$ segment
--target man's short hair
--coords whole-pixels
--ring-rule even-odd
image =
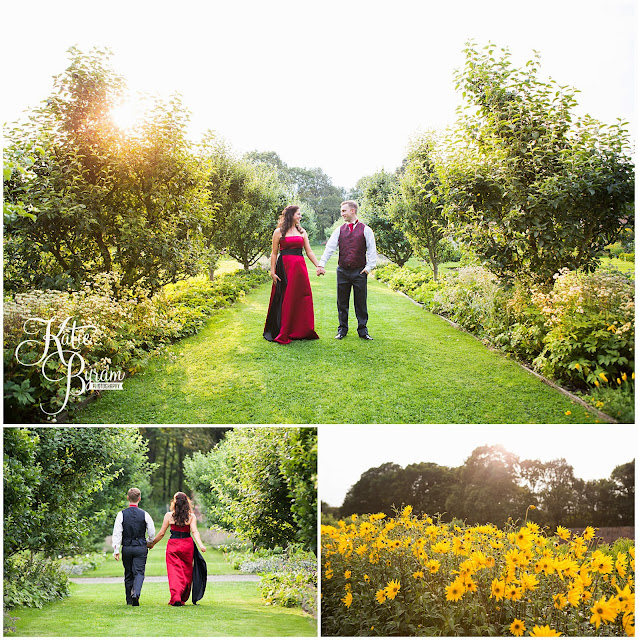
[[[130,502],[138,502],[141,498],[141,491],[137,488],[131,488],[130,490],[129,488],[127,495]]]
[[[352,200],[348,200],[341,203],[341,206],[345,205],[352,209],[354,209],[356,213],[358,210],[358,203]]]

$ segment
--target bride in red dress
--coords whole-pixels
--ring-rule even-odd
[[[170,525],[171,535],[166,548],[166,560],[170,594],[169,604],[173,606],[183,606],[191,594],[192,587],[194,604],[203,596],[206,580],[206,564],[195,545],[193,537],[203,552],[207,552],[197,529],[197,521],[192,509],[192,505],[187,495],[177,491],[170,506],[171,511],[165,514],[162,526],[149,548],[153,548],[163,537]]]
[[[271,277],[273,281],[269,307],[263,334],[267,340],[285,344],[297,339],[315,339],[319,338],[314,329],[314,312],[311,289],[302,247],[313,265],[318,266],[318,261],[309,244],[307,233],[300,225],[301,215],[300,207],[296,205],[289,205],[283,211],[273,235],[271,259]]]

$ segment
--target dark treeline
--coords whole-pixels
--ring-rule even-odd
[[[157,465],[150,477],[151,493],[149,501],[154,509],[162,512],[170,502],[175,492],[182,491],[190,494],[192,489],[185,480],[183,463],[185,458],[197,452],[205,453],[213,449],[218,442],[222,439],[229,428],[221,427],[152,427],[139,428],[140,433],[147,442],[149,462]]]
[[[409,465],[404,468],[391,462],[369,469],[349,490],[340,509],[323,505],[323,513],[345,518],[353,514],[385,512],[389,515],[404,505],[411,505],[416,513],[441,514],[445,520],[460,519],[472,524],[490,522],[500,527],[510,518],[522,521],[529,506],[535,506],[529,517],[542,526],[554,527],[560,525],[568,527],[595,526],[634,526],[634,512],[635,459],[616,467],[609,478],[585,481],[574,476],[574,469],[564,458],[543,462],[536,460],[523,460],[499,446],[483,446],[475,449],[463,465],[453,468],[427,462]]]

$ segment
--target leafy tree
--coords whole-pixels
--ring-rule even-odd
[[[381,171],[359,181],[362,190],[361,205],[361,214],[374,232],[376,244],[378,251],[400,266],[404,265],[413,253],[413,248],[405,235],[389,217],[389,205],[392,199],[398,197],[399,191],[399,186],[395,175]]]
[[[346,517],[353,514],[358,514],[386,512],[394,507],[399,508],[406,503],[407,496],[403,493],[404,488],[401,478],[403,468],[399,465],[389,462],[370,469],[363,473],[358,481],[348,490],[340,511],[342,516]]]
[[[630,462],[615,467],[610,477],[611,482],[613,483],[612,494],[615,506],[616,520],[617,526],[633,526],[635,515],[635,459]]]
[[[433,134],[413,141],[399,179],[402,198],[397,196],[393,198],[393,204],[391,208],[391,215],[395,224],[404,231],[416,253],[428,261],[432,265],[434,281],[438,280],[438,265],[442,262],[447,249],[443,239],[449,234],[447,217],[444,212],[444,193],[435,158],[436,153]]]
[[[256,546],[271,548],[296,542],[314,550],[316,543],[316,459],[317,443],[315,430],[278,427],[233,429],[209,454],[198,454],[185,461],[186,480],[196,487],[198,499],[205,509],[208,520],[234,532],[240,537],[250,540]]]
[[[633,226],[634,172],[627,132],[622,123],[607,126],[589,117],[575,118],[572,111],[576,105],[575,90],[539,78],[540,64],[538,54],[521,69],[513,68],[507,48],[497,55],[492,44],[479,51],[468,45],[465,66],[456,76],[457,87],[466,99],[466,114],[460,118],[456,138],[450,146],[445,164],[445,182],[451,220],[466,241],[497,275],[510,279],[518,277],[549,284],[560,268],[594,270],[607,246],[620,237],[624,228]]]
[[[5,519],[4,526],[4,558],[6,564],[17,552],[71,553],[80,549],[90,541],[94,527],[104,523],[104,514],[108,513],[112,518],[122,500],[121,490],[131,480],[144,480],[149,471],[142,442],[135,430],[123,427],[91,428],[10,428],[4,429],[4,458],[3,463]]]
[[[499,445],[496,446],[484,446],[476,448],[462,466],[456,469],[456,481],[446,503],[447,511],[457,517],[462,517],[472,523],[483,523],[490,522],[499,526],[510,518],[516,520],[523,517],[528,505],[533,503],[533,496],[529,490],[518,484],[519,458]]]
[[[267,165],[275,170],[289,197],[291,202],[299,203],[302,207],[307,206],[302,223],[312,241],[324,240],[325,230],[331,226],[335,220],[340,219],[340,204],[344,197],[343,189],[333,186],[331,180],[320,168],[312,168],[288,167],[281,159],[278,154],[272,151],[260,152],[254,151],[243,156],[252,163]],[[308,221],[312,210],[312,223]]]
[[[186,135],[187,114],[178,98],[157,102],[133,132],[125,133],[114,126],[110,114],[124,93],[124,80],[108,67],[109,52],[96,49],[87,55],[72,47],[70,67],[55,79],[54,92],[43,106],[32,113],[28,122],[9,130],[5,179],[7,273],[6,284],[10,288],[75,288],[100,273],[114,273],[120,289],[141,288],[154,292],[164,285],[196,273],[201,246],[197,229],[206,215],[203,164],[194,157]]]
[[[308,168],[291,167],[289,172],[293,180],[297,199],[310,205],[316,214],[318,233],[318,239],[325,241],[326,237],[321,237],[321,232],[329,227],[340,218],[340,204],[344,198],[344,192],[342,188],[334,186],[330,178],[319,168]]]
[[[211,160],[212,164],[208,180],[209,203],[213,210],[210,222],[206,228],[205,233],[210,246],[225,247],[229,255],[241,263],[246,271],[257,262],[260,257],[269,251],[273,233],[281,211],[286,205],[287,198],[284,185],[278,180],[276,171],[263,163],[255,165],[247,161],[234,158],[226,148],[218,144],[212,151]]]

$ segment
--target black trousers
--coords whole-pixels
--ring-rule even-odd
[[[368,333],[367,326],[368,317],[367,306],[367,274],[361,272],[363,268],[359,269],[347,269],[337,266],[337,302],[339,325],[339,333],[346,335],[348,328],[348,319],[351,289],[353,291],[354,303],[354,308],[358,323],[357,330],[360,337]]]
[[[125,574],[124,578],[126,598],[127,604],[132,604],[132,595],[139,599],[145,575],[145,568],[148,551],[147,545],[139,545],[137,546],[122,546],[121,553]]]

